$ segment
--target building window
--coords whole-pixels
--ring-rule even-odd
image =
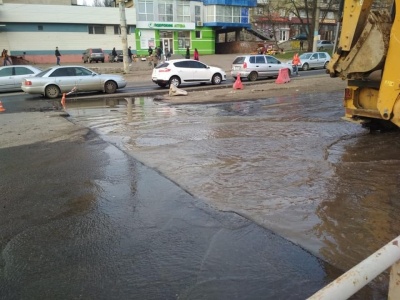
[[[43,26],[42,25],[38,25],[38,31],[43,31]]]
[[[105,26],[103,25],[89,25],[88,28],[89,34],[105,34]]]
[[[177,21],[180,22],[190,22],[190,7],[189,3],[183,2],[178,2],[177,7]]]
[[[197,25],[197,22],[201,22],[202,21],[200,15],[201,17],[201,6],[196,5],[195,8],[195,21]]]
[[[198,39],[202,38],[201,37],[201,31],[195,31],[195,37]]]
[[[120,35],[121,34],[121,30],[119,25],[114,25],[114,34],[116,35]]]
[[[178,47],[181,49],[183,49],[187,47],[190,47],[190,32],[188,31],[179,31],[178,34]]]
[[[241,15],[241,7],[235,6],[221,6],[217,5],[216,8],[216,22],[236,23],[240,23]]]
[[[139,22],[140,21],[154,21],[154,4],[152,0],[139,0],[138,11]]]
[[[173,2],[169,0],[163,0],[165,1],[160,1],[158,5],[158,13],[159,21],[168,22],[173,22]]]

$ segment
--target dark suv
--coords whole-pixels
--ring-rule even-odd
[[[105,56],[103,50],[100,48],[88,48],[90,49],[86,49],[82,57],[83,63],[87,63],[86,62],[90,63],[93,61],[97,62],[96,63],[100,61],[104,63],[105,60]]]

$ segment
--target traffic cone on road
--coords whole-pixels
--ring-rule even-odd
[[[233,85],[233,89],[243,89],[243,83],[241,82],[240,73],[238,73],[237,76],[235,83]]]
[[[1,100],[0,102],[0,112],[2,112],[6,111],[2,104]]]
[[[280,84],[286,83],[290,82],[289,71],[289,69],[287,68],[283,68],[279,70],[278,76],[275,82],[275,83]]]

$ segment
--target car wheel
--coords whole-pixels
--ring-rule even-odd
[[[53,99],[59,97],[60,93],[61,93],[59,88],[55,85],[50,85],[46,87],[45,92],[45,96],[48,98]]]
[[[102,63],[104,63],[104,59],[103,58]]]
[[[222,76],[219,74],[214,74],[212,78],[212,84],[216,85],[221,84],[222,80]]]
[[[322,68],[327,69],[327,67],[329,63],[330,62],[325,62],[324,67]]]
[[[178,76],[174,76],[172,77],[171,77],[169,81],[169,85],[174,85],[175,87],[179,87],[181,83],[181,81],[179,77]]]
[[[258,78],[258,73],[256,72],[251,72],[248,77],[249,80],[252,81],[256,81]]]
[[[159,86],[163,88],[165,88],[167,84],[165,83],[157,83],[158,85]]]
[[[309,66],[306,62],[302,67],[303,70],[305,71],[309,70]]]
[[[117,89],[117,85],[114,81],[110,80],[106,82],[105,83],[105,87],[104,85],[105,91],[105,93],[110,94],[115,93]]]

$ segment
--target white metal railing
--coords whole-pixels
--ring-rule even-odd
[[[328,300],[344,300],[349,298],[380,274],[392,266],[390,274],[389,290],[388,295],[388,300],[395,300],[400,299],[400,236],[399,236],[390,242],[344,274],[316,293],[307,299],[310,300],[315,300],[319,299]]]

